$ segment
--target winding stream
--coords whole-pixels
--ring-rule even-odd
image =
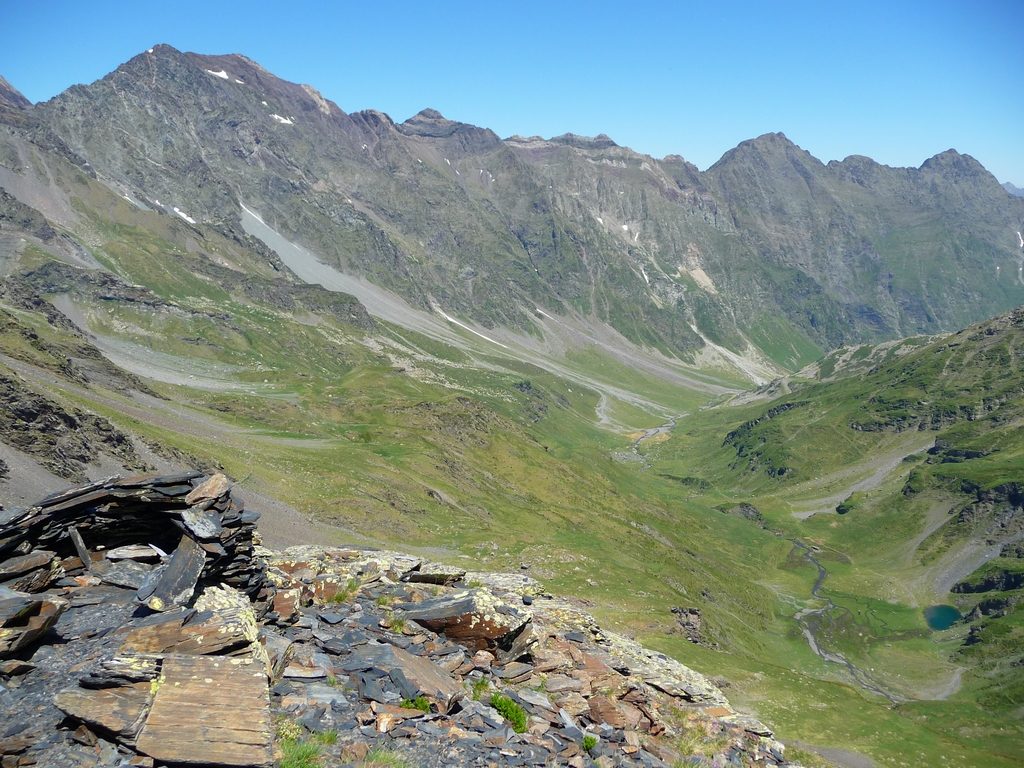
[[[883,697],[895,705],[908,700],[887,690],[840,653],[826,647],[823,638],[823,629],[831,620],[833,615],[848,614],[849,610],[837,605],[829,598],[821,594],[821,589],[828,576],[827,570],[815,556],[813,548],[797,538],[786,538],[802,552],[803,559],[817,569],[817,576],[811,590],[811,597],[826,602],[823,607],[814,609],[808,608],[799,611],[794,617],[813,652],[825,661],[843,666],[857,685],[870,692]],[[643,442],[674,429],[682,414],[659,426],[647,429],[632,443],[631,452],[642,459],[639,449]],[[784,532],[767,529],[776,535],[784,536]]]
[[[811,591],[812,597],[825,601],[825,606],[821,608],[800,610],[794,617],[812,650],[825,661],[842,665],[858,685],[866,690],[884,697],[894,704],[900,704],[907,700],[886,690],[866,673],[857,667],[839,652],[830,650],[823,645],[821,631],[833,612],[848,612],[848,610],[837,605],[829,598],[820,594],[821,588],[828,576],[827,570],[815,556],[811,547],[798,539],[792,538],[790,541],[803,552],[803,558],[817,569],[817,577]]]

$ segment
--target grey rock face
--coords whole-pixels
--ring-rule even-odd
[[[527,329],[535,324],[534,308],[604,319],[633,340],[686,356],[711,341],[740,352],[758,346],[784,366],[801,363],[789,340],[811,348],[960,327],[1024,302],[1024,286],[1014,281],[1019,248],[1014,231],[1024,227],[1024,200],[1012,197],[974,159],[950,149],[917,168],[889,168],[859,156],[825,165],[778,133],[739,144],[704,174],[676,155],[659,160],[619,147],[606,136],[500,140],[489,130],[454,121],[429,108],[398,125],[378,111],[347,114],[310,87],[283,82],[243,56],[201,56],[158,45],[94,84],[75,87],[28,112],[75,155],[158,210],[239,233],[240,203],[257,209],[270,225],[328,262],[393,290],[418,307],[452,307],[481,324]]]

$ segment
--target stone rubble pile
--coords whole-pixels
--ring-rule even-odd
[[[116,766],[272,766],[298,749],[312,753],[320,766],[373,766],[387,759],[408,766],[636,766],[703,765],[784,766],[783,748],[762,724],[734,713],[716,686],[679,663],[601,627],[569,602],[553,598],[526,575],[471,573],[393,552],[307,546],[276,553],[255,546],[255,514],[245,511],[225,477],[190,475],[115,479],[49,497],[28,510],[0,513],[0,765],[105,768]]]

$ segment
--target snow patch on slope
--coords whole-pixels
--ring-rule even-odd
[[[229,76],[226,70],[215,71],[207,69],[205,71],[211,75],[225,80],[229,80]]]
[[[462,328],[491,343],[503,348],[508,349],[506,345],[491,338],[450,316],[439,307],[435,305],[434,310],[446,320],[451,323]]]
[[[197,224],[196,220],[192,218],[182,211],[177,207],[172,207],[173,212],[186,221],[191,224]]]
[[[284,117],[275,113],[271,114],[271,116],[274,120],[284,125],[294,125],[293,119]]]

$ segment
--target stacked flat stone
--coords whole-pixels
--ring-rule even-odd
[[[53,584],[70,586],[69,580],[84,573],[120,585],[138,580],[138,600],[153,610],[161,611],[189,603],[197,588],[224,583],[246,594],[261,608],[271,599],[261,559],[254,557],[257,512],[247,511],[224,475],[218,473],[208,477],[197,471],[172,475],[116,477],[49,496],[29,508],[0,513],[0,584],[23,592],[39,592]],[[9,562],[27,562],[34,567],[12,575]]]

